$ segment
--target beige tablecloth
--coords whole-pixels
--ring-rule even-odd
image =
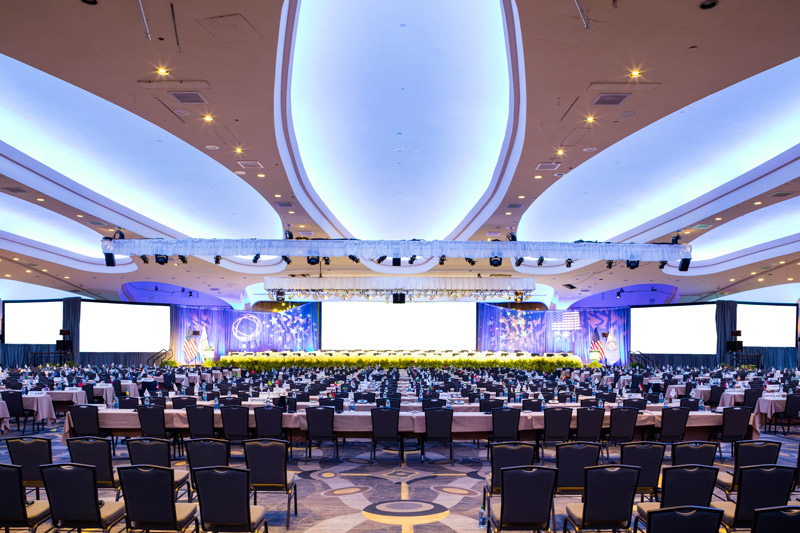
[[[115,395],[113,387],[110,383],[97,383],[93,385],[94,392],[94,396],[103,398],[105,405],[109,407],[113,406]]]
[[[737,404],[742,404],[744,401],[744,390],[738,391],[726,390],[722,395],[719,405],[721,407],[726,407],[733,406]]]
[[[74,404],[87,404],[86,392],[82,389],[77,387],[69,387],[61,391],[48,391],[48,394],[53,401],[66,402],[71,402]]]

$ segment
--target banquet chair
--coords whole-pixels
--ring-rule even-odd
[[[204,467],[194,471],[200,509],[202,531],[225,532],[256,532],[263,527],[263,532],[267,533],[266,510],[263,506],[249,505],[250,479],[250,474],[248,470],[228,467]]]
[[[172,398],[172,409],[183,409],[189,405],[197,405],[197,398],[190,396],[176,396]]]
[[[214,424],[215,413],[213,407],[204,405],[189,405],[184,408],[187,415],[190,439],[209,438],[214,438],[216,435]]]
[[[62,463],[40,466],[49,504],[53,526],[57,529],[100,529],[107,533],[125,517],[124,502],[98,500],[98,487],[95,475],[95,467],[84,464]]]
[[[751,388],[744,391],[744,398],[743,405],[750,408],[751,410],[755,410],[759,399],[763,393],[763,388]]]
[[[709,400],[707,403],[710,407],[714,408],[718,407],[725,389],[720,385],[710,385],[710,395]]]
[[[173,448],[176,457],[181,454],[182,443],[180,435],[180,430],[167,431],[165,419],[165,409],[157,405],[141,405],[136,408],[141,430],[142,437],[148,437],[162,439],[170,438],[172,440]]]
[[[256,427],[255,432],[256,438],[280,439],[284,438],[284,431],[282,425],[283,411],[280,407],[272,406],[266,406],[253,409]]]
[[[687,408],[691,411],[699,411],[699,405],[700,399],[696,398],[680,398],[680,408]]]
[[[536,399],[522,399],[522,410],[527,411],[540,412],[542,409],[542,400]]]
[[[578,532],[597,529],[627,530],[631,524],[631,511],[638,484],[639,467],[624,465],[605,465],[586,467],[584,473],[585,477],[583,502],[567,504],[564,528],[565,533],[570,525]]]
[[[612,404],[616,403],[617,399],[617,394],[613,392],[599,392],[598,392],[595,397],[601,400],[605,403]]]
[[[646,404],[659,404],[660,402],[661,396],[660,398],[660,393],[656,392],[653,392],[645,394],[645,398]]]
[[[776,464],[780,455],[781,446],[781,442],[769,441],[754,440],[750,441],[738,441],[733,444],[735,452],[734,455],[734,471],[729,473],[725,472],[719,474],[716,485],[724,491],[727,499],[730,500],[730,494],[738,492],[740,481],[741,468],[749,466],[772,464]]]
[[[558,392],[557,395],[557,400],[559,404],[562,404],[571,403],[572,399],[572,392],[568,392],[564,391],[566,392]]]
[[[334,408],[321,405],[317,407],[308,407],[306,410],[307,424],[308,428],[306,442],[306,463],[312,456],[312,441],[318,441],[321,443],[325,441],[332,441],[334,448],[334,459],[338,461],[338,437],[334,430]]]
[[[636,529],[639,520],[647,523],[649,514],[653,511],[663,508],[690,506],[709,507],[713,495],[718,468],[709,466],[697,465],[665,467],[662,472],[662,489],[660,502],[641,502],[636,507],[636,518],[634,522],[634,532]]]
[[[652,499],[658,499],[658,489],[662,463],[666,447],[664,443],[650,442],[631,442],[620,445],[620,464],[640,467],[638,484],[635,492],[640,495],[643,502],[647,494]]]
[[[118,478],[112,464],[111,440],[105,438],[95,437],[75,437],[66,439],[71,463],[95,466],[94,476],[95,475],[97,489],[111,489],[115,491],[116,501],[120,496]]]
[[[195,533],[199,533],[199,523],[197,515],[197,505],[192,503],[176,503],[174,496],[174,474],[171,468],[149,464],[135,464],[131,466],[121,466],[118,470],[124,498],[127,531],[138,529],[148,531],[155,530],[184,531],[194,522]]]
[[[556,494],[561,495],[579,495],[583,493],[585,477],[584,472],[585,468],[597,466],[600,454],[601,446],[596,443],[570,442],[556,445],[556,466],[559,472]]]
[[[496,398],[490,398],[486,399],[479,399],[479,411],[486,413],[490,413],[493,409],[498,408],[502,408],[504,403],[502,399]]]
[[[0,515],[0,527],[8,531],[12,528],[21,528],[28,529],[29,533],[34,533],[38,527],[50,517],[50,510],[47,502],[42,500],[30,502],[26,501],[26,493],[23,480],[24,476],[23,466],[0,464]],[[38,477],[41,479],[41,473]]]
[[[719,452],[721,462],[723,462],[722,449],[722,442],[731,442],[731,453],[734,454],[733,443],[746,438],[747,433],[752,410],[748,407],[738,406],[734,407],[728,407],[723,410],[723,423],[721,431],[713,432],[710,437],[720,443]]]
[[[800,531],[800,507],[790,505],[788,506],[783,506],[764,508],[754,510],[752,530],[752,533],[772,533],[777,532]]]
[[[131,438],[126,441],[131,465],[148,465],[168,468],[172,468],[170,457],[170,441],[166,439],[143,437],[138,438]],[[179,469],[175,469],[173,478],[174,499],[178,500],[180,488],[186,486],[186,493],[188,499],[190,488],[188,484],[190,474],[189,470]]]
[[[628,398],[623,400],[623,407],[628,408],[633,408],[644,411],[647,407],[647,400],[643,398]]]
[[[35,411],[31,409],[25,409],[23,405],[22,392],[12,390],[0,391],[0,396],[5,403],[10,417],[16,419],[17,431],[20,431],[20,418],[23,417],[23,424],[21,434],[24,435],[27,425],[29,417],[34,419],[32,433],[36,431]]]
[[[680,407],[666,407],[662,410],[661,425],[660,431],[656,431],[656,440],[669,443],[683,440],[685,436],[685,432],[690,412],[690,408],[682,406]]]
[[[196,488],[194,481],[194,471],[198,468],[223,466],[228,467],[230,459],[230,442],[224,439],[204,438],[198,438],[194,439],[189,439],[185,441],[187,460],[189,466],[191,482],[191,487],[188,500],[191,502]]]
[[[603,441],[603,445],[606,451],[606,460],[610,462],[610,456],[609,445],[619,445],[623,443],[632,441],[634,438],[639,410],[634,408],[626,407],[615,407],[610,410],[610,424],[608,432]]]
[[[119,397],[118,399],[119,409],[136,409],[140,404],[140,399],[137,397]]]
[[[544,459],[544,447],[549,442],[561,443],[569,440],[570,427],[572,418],[572,408],[566,407],[551,407],[544,410],[544,429],[541,435],[539,443],[542,448],[542,462]]]
[[[308,392],[296,391],[295,395],[297,402],[308,402],[309,400],[309,394]]]
[[[99,397],[94,395],[94,385],[89,383],[84,383],[81,388],[86,393],[87,403],[90,404],[105,404],[105,399],[101,396]]]
[[[769,423],[771,422],[773,426],[773,431],[777,431],[775,426],[776,421],[780,421],[785,436],[786,435],[791,432],[791,423],[793,419],[800,423],[800,394],[794,393],[796,394],[788,394],[786,398],[784,410],[780,412],[775,412],[767,421],[767,430],[769,430]],[[784,421],[786,422],[786,426],[784,426]]]
[[[242,402],[241,398],[235,397],[221,397],[218,399],[220,408],[221,410],[223,407],[236,406],[241,406]]]
[[[446,405],[446,401],[442,399],[436,398],[423,398],[422,403],[422,409],[437,408],[444,408]]]
[[[319,398],[319,407],[333,407],[336,412],[342,412],[344,409],[344,398]]]
[[[294,498],[294,512],[297,517],[297,501],[296,478],[294,472],[288,472],[288,457],[289,443],[283,440],[271,439],[256,439],[243,442],[246,464],[250,472],[250,489],[253,494],[253,503],[257,505],[257,496],[259,491],[266,492],[279,492],[287,495],[286,528],[290,527],[290,511],[292,500]]]
[[[491,498],[487,501],[488,531],[517,530],[550,530],[550,516],[555,531],[554,494],[559,472],[554,468],[523,465],[519,466],[501,468],[500,475],[504,489],[498,498]]]
[[[52,457],[52,445],[50,439],[29,437],[13,438],[5,439],[10,458],[12,464],[21,467],[21,473],[24,487],[29,488],[35,488],[37,501],[40,497],[40,488],[43,487],[43,483],[39,466],[43,464],[49,464],[53,462]]]
[[[582,398],[579,403],[581,408],[595,408],[599,407],[600,398],[594,397],[592,398]]]
[[[671,448],[671,463],[674,466],[689,465],[697,465],[714,466],[715,458],[719,446],[717,442],[697,441],[686,441],[682,442],[673,442]]]
[[[755,509],[785,506],[789,499],[795,475],[795,468],[776,465],[755,465],[741,468],[739,482],[740,484],[736,502],[729,501],[717,502],[712,502],[710,506],[724,510],[723,523],[727,530],[752,527]]]
[[[575,432],[575,440],[585,442],[600,442],[601,438],[605,413],[605,409],[597,407],[581,407],[576,410],[577,414],[577,426]]]
[[[492,418],[492,430],[489,437],[489,442],[517,441],[519,437],[519,425],[521,410],[517,408],[499,407],[491,410]],[[492,452],[490,448],[487,453]]]
[[[489,498],[501,494],[502,484],[501,470],[505,468],[532,465],[536,457],[537,452],[536,445],[532,443],[518,442],[502,442],[489,444],[490,452],[489,456],[491,469],[489,474],[486,477],[483,489],[483,504],[486,505],[487,496]]]
[[[371,408],[372,436],[371,461],[376,461],[376,447],[379,442],[388,442],[397,445],[399,449],[399,453],[400,465],[404,464],[404,440],[399,430],[399,420],[400,412],[398,409],[386,408]]]
[[[251,434],[249,427],[249,408],[242,406],[231,405],[221,407],[220,409],[223,427],[223,433],[225,438],[229,441],[241,441],[250,438]]]
[[[445,445],[449,445],[451,465],[454,461],[453,450],[452,428],[453,418],[453,411],[450,409],[439,408],[429,409],[424,411],[426,430],[419,438],[420,443],[421,461],[424,465],[426,459],[425,452],[425,444],[429,442],[437,442]]]
[[[647,526],[646,533],[672,533],[676,532],[689,533],[718,533],[723,517],[723,510],[698,506],[679,506],[677,507],[665,507],[651,511],[646,521]],[[641,531],[637,524],[638,516],[634,523],[633,533]]]

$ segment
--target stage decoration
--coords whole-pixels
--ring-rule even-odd
[[[257,255],[299,257],[311,256],[326,257],[346,257],[351,256],[368,259],[376,259],[383,256],[400,258],[416,256],[420,258],[438,258],[442,256],[473,259],[497,257],[508,258],[543,258],[591,262],[605,260],[673,261],[691,257],[691,245],[588,242],[462,241],[320,239],[315,240],[239,239],[117,239],[102,241],[102,252],[120,255],[213,256],[253,256]]]
[[[480,303],[478,309],[478,350],[488,350],[523,351],[533,353],[553,353],[566,352],[573,353],[586,365],[591,361],[590,352],[600,355],[600,364],[624,366],[628,365],[630,340],[630,307],[604,308],[586,308],[564,311],[522,311],[494,305]]]
[[[222,357],[217,361],[207,361],[203,366],[210,367],[230,367],[256,371],[276,370],[289,367],[312,368],[326,368],[337,367],[360,368],[374,367],[391,368],[461,368],[468,369],[491,368],[513,368],[531,371],[550,372],[565,368],[581,368],[583,364],[579,357],[567,355],[539,356],[521,352],[517,353],[497,352],[410,352],[403,353],[371,352],[349,352],[279,353],[272,353],[253,355],[229,355]]]
[[[534,279],[530,277],[521,278],[433,277],[368,277],[336,278],[287,278],[265,277],[264,287],[273,300],[277,299],[279,290],[287,298],[315,300],[361,298],[369,300],[374,298],[391,300],[393,293],[404,293],[406,301],[440,299],[445,298],[455,300],[465,298],[474,299],[499,298],[525,300],[531,296],[536,287]]]

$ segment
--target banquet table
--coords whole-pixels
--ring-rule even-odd
[[[120,385],[122,393],[130,397],[140,397],[139,389],[137,384],[130,380],[120,380]]]
[[[760,423],[764,423],[776,413],[784,412],[786,405],[786,398],[782,396],[769,396],[763,396],[758,399],[754,413],[755,415],[759,416]]]
[[[724,392],[721,397],[719,405],[721,407],[726,407],[733,406],[737,404],[742,404],[744,401],[744,389],[734,390],[729,389]]]
[[[676,397],[685,395],[686,388],[686,384],[678,384],[674,385],[670,385],[666,388],[665,397],[667,398],[671,398],[671,391],[675,390]],[[711,392],[710,387],[694,387],[693,390],[695,393],[694,398],[701,399],[706,403],[710,398]]]
[[[49,425],[55,422],[55,411],[53,405],[53,401],[48,393],[44,391],[32,391],[27,394],[22,396],[23,409],[29,409],[34,411],[34,420],[37,422],[44,422]],[[9,423],[10,415],[5,402],[0,399],[0,428],[4,431],[9,429]]]
[[[96,383],[93,385],[94,393],[94,397],[102,397],[105,405],[109,407],[113,406],[115,395],[113,387],[110,383]]]
[[[81,387],[68,387],[63,390],[52,390],[47,392],[53,402],[70,402],[74,404],[87,404],[86,392]]]

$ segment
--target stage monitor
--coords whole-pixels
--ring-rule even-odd
[[[649,354],[716,354],[717,344],[716,319],[716,304],[698,304],[696,305],[674,305],[631,307],[631,350]]]
[[[739,302],[737,306],[737,329],[742,331],[740,339],[745,346],[760,347],[792,347],[797,345],[797,305],[755,304],[743,303]]]
[[[476,330],[477,304],[473,302],[410,302],[403,305],[395,305],[382,302],[322,302],[321,313],[321,349],[326,350],[474,350],[476,346]]]
[[[6,301],[3,305],[3,312],[4,342],[8,344],[42,344],[53,345],[59,339],[60,331],[63,327],[63,303],[61,299],[54,301]]]
[[[108,352],[153,353],[170,348],[170,305],[134,304],[82,301],[80,323],[80,352]]]

